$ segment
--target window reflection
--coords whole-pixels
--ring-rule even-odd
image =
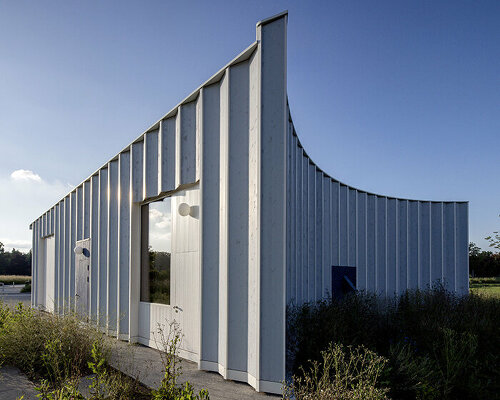
[[[142,241],[141,280],[141,301],[155,303],[170,304],[171,284],[171,246],[172,218],[171,197],[154,202],[142,206]]]

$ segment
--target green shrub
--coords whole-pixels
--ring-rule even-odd
[[[31,283],[27,282],[21,290],[20,292],[23,293],[31,293]]]
[[[320,349],[324,349],[332,342],[348,345],[362,345],[388,359],[382,378],[390,388],[389,396],[399,399],[445,399],[449,398],[474,399],[497,399],[500,392],[499,352],[495,349],[500,348],[500,300],[474,295],[459,297],[439,287],[425,291],[410,291],[397,298],[383,299],[364,293],[353,294],[341,299],[330,299],[312,304],[306,304],[298,307],[290,306],[288,310],[287,367],[290,373],[298,373],[301,365],[305,365],[310,360],[321,360]]]
[[[304,400],[308,399],[323,400],[379,400],[386,399],[387,389],[377,387],[379,377],[387,360],[362,346],[352,347],[345,347],[331,342],[327,350],[321,352],[322,362],[312,361],[308,372],[301,368],[300,376],[294,376],[291,383],[283,385],[283,399],[288,399]]]

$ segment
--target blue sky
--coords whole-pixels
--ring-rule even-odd
[[[484,237],[500,227],[500,1],[330,1],[326,2],[244,1],[184,1],[13,1],[0,1],[0,240],[8,247],[29,248],[30,238],[29,223],[146,129],[238,53],[255,40],[255,22],[288,8],[288,92],[294,123],[304,147],[320,167],[345,183],[373,192],[411,198],[435,200],[468,200],[470,204],[470,239],[486,249]]]

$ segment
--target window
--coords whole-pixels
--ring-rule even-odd
[[[172,215],[171,198],[167,197],[159,201],[153,202],[142,206],[141,214],[141,240],[142,244],[141,259],[141,301],[146,302],[166,304],[170,304],[171,296],[171,249]]]

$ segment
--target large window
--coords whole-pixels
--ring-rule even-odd
[[[171,198],[167,197],[159,201],[153,202],[142,206],[141,227],[142,232],[141,237],[142,246],[141,267],[141,301],[155,303],[170,304],[171,296],[171,249],[172,215]]]

